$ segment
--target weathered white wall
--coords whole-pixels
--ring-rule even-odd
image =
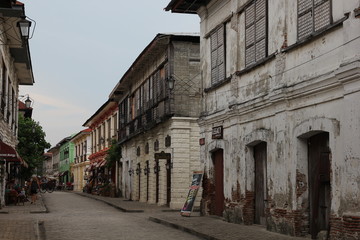
[[[302,174],[307,178],[307,139],[319,131],[329,132],[329,146],[332,154],[331,165],[331,195],[332,199],[331,212],[336,217],[345,214],[356,215],[360,214],[360,172],[359,168],[360,150],[359,146],[360,111],[357,106],[360,99],[360,21],[354,17],[354,9],[359,7],[359,1],[332,1],[332,16],[334,22],[344,17],[345,13],[350,12],[349,18],[340,26],[309,42],[290,51],[282,52],[282,48],[297,43],[297,1],[269,1],[269,29],[268,54],[276,53],[275,58],[245,74],[238,76],[234,73],[245,68],[244,25],[244,13],[238,14],[237,10],[245,1],[233,1],[211,1],[208,7],[203,7],[198,11],[201,18],[201,65],[205,89],[211,86],[210,67],[210,39],[205,37],[209,32],[224,21],[229,16],[233,15],[226,24],[227,63],[226,76],[232,76],[230,82],[205,93],[203,101],[203,109],[206,114],[200,121],[201,134],[206,140],[206,145],[201,147],[201,160],[204,164],[207,174],[211,177],[213,165],[210,152],[217,148],[224,148],[224,192],[227,206],[233,204],[244,208],[244,201],[235,198],[237,190],[243,200],[246,196],[246,192],[254,189],[254,168],[252,152],[252,146],[260,141],[267,141],[267,189],[272,206],[267,206],[272,209],[285,209],[289,212],[306,208],[308,201],[308,194],[307,190],[297,198],[297,177]],[[211,128],[221,125],[224,127],[224,140],[211,140]]]

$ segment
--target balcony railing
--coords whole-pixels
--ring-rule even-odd
[[[135,118],[130,121],[124,123],[120,123],[120,126],[118,131],[119,135],[119,141],[122,142],[146,130],[150,129],[159,123],[167,119],[171,116],[170,102],[170,98],[167,97],[162,99],[158,102],[147,109],[143,108]]]

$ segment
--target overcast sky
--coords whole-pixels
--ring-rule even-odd
[[[111,1],[85,0],[66,1],[52,0],[22,0],[25,5],[25,14],[36,22],[33,36],[29,41],[35,82],[34,86],[20,86],[20,95],[28,94],[34,101],[33,119],[39,122],[46,134],[46,139],[53,146],[65,137],[83,130],[82,126],[88,118],[92,116],[107,99],[109,95],[119,80],[141,52],[158,33],[187,32],[199,32],[199,16],[190,14],[177,14],[163,11],[171,0],[155,0],[129,1],[121,0]]]

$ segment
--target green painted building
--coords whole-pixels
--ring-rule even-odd
[[[60,152],[59,150],[60,155],[59,174],[59,181],[64,183],[68,182],[72,182],[72,178],[70,168],[73,163],[74,163],[75,151],[74,143],[70,142],[71,138],[76,134],[74,134],[70,136],[65,138],[57,144],[60,145]]]

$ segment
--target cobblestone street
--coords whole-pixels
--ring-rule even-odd
[[[147,217],[142,213],[125,213],[115,209],[100,202],[73,194],[64,192],[55,192],[51,194],[45,194],[45,202],[50,212],[51,213],[39,215],[40,221],[44,221],[45,235],[47,240],[78,239],[76,240],[103,239],[124,239],[128,240],[135,239],[172,239],[176,240],[187,239],[200,239],[187,233],[174,229],[149,221]]]
[[[76,192],[55,192],[40,195],[37,204],[32,205],[28,202],[23,206],[8,206],[0,211],[0,240],[52,240],[75,239],[79,240],[106,239],[113,240],[150,239],[172,239],[176,240],[187,239],[232,240],[278,240],[303,239],[270,232],[263,227],[256,225],[250,226],[228,223],[219,218],[200,216],[198,212],[194,212],[190,217],[181,217],[178,211],[172,211],[168,208],[134,201],[128,201],[122,198],[111,198]]]

